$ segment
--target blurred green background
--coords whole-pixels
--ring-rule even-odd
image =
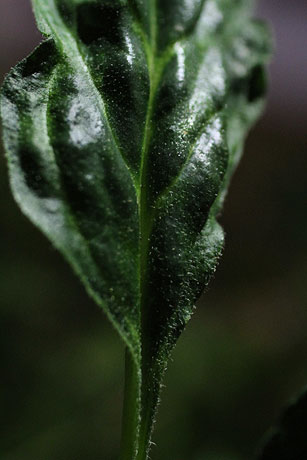
[[[227,236],[225,253],[209,292],[201,299],[194,317],[177,346],[167,374],[154,439],[152,460],[247,460],[252,458],[258,441],[274,421],[291,396],[307,384],[307,361],[306,204],[305,181],[306,176],[307,72],[306,46],[307,36],[306,22],[307,6],[305,0],[263,0],[258,6],[258,14],[272,21],[275,32],[276,51],[271,70],[270,94],[266,113],[249,137],[244,158],[233,181],[222,220]],[[118,457],[124,362],[123,346],[104,316],[88,297],[68,266],[42,235],[21,215],[10,194],[4,157],[1,151],[0,164],[0,354],[1,358],[0,393],[0,460],[114,460]],[[0,0],[0,79],[19,60],[30,52],[41,38],[34,25],[29,0]]]

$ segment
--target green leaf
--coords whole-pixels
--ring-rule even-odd
[[[281,419],[279,424],[268,437],[260,455],[258,456],[259,460],[302,460],[307,458],[307,391],[305,391],[296,402],[293,402],[291,406],[286,410]]]
[[[1,99],[4,138],[13,193],[22,210],[46,235],[67,259],[84,284],[88,292],[104,310],[124,340],[129,350],[127,358],[127,397],[124,412],[123,458],[146,458],[162,380],[170,352],[191,316],[196,301],[214,273],[223,245],[223,232],[216,220],[224,199],[230,178],[240,157],[246,132],[261,112],[265,87],[263,66],[268,56],[268,33],[261,23],[250,18],[251,2],[244,0],[32,0],[39,28],[47,38],[32,54],[13,69],[4,83]]]

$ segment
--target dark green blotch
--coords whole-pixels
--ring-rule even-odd
[[[252,69],[249,75],[248,82],[248,101],[252,103],[261,98],[265,95],[267,88],[267,78],[265,70],[262,65],[255,65]]]
[[[40,46],[36,48],[35,52],[26,59],[19,64],[17,68],[19,70],[22,77],[26,78],[39,73],[48,74],[53,68],[56,64],[58,60],[58,55],[53,39],[49,39],[44,41]]]
[[[68,27],[73,28],[75,23],[75,9],[73,3],[69,0],[57,0],[57,7],[63,20]]]
[[[105,5],[101,5],[96,3],[82,4],[77,8],[77,33],[83,43],[89,45],[98,40],[103,39],[113,45],[120,45],[122,42],[121,26],[122,13],[124,8],[115,1],[113,5],[109,4]]]
[[[39,158],[39,151],[36,156],[33,150],[33,145],[28,147],[25,145],[19,150],[20,166],[24,174],[24,178],[27,185],[29,189],[33,191],[38,197],[42,198],[46,198],[50,197],[50,188],[49,184],[45,181],[44,176],[44,168],[40,165]]]

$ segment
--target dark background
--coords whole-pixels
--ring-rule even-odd
[[[233,180],[222,220],[227,236],[225,253],[210,291],[200,300],[196,314],[180,340],[169,366],[154,438],[158,446],[152,450],[152,460],[250,460],[258,441],[274,421],[283,407],[307,382],[306,204],[305,186],[307,143],[306,133],[307,113],[307,2],[303,0],[264,0],[259,3],[258,14],[273,24],[276,48],[271,70],[269,99],[265,115],[249,137],[244,158]],[[1,365],[0,388],[0,459],[8,460],[113,460],[117,458],[120,430],[124,359],[123,346],[104,316],[88,297],[68,266],[45,238],[21,214],[10,195],[4,156],[0,156],[0,353]],[[0,0],[0,79],[19,60],[27,55],[41,39],[35,27],[29,0]]]

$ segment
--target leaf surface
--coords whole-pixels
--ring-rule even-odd
[[[222,205],[230,178],[239,159],[247,130],[261,112],[265,87],[263,66],[268,56],[268,33],[262,24],[250,18],[251,2],[244,0],[32,0],[38,25],[46,39],[34,52],[11,71],[2,89],[1,106],[5,144],[14,196],[25,214],[40,228],[67,259],[81,279],[89,293],[104,310],[126,343],[136,367],[139,415],[144,431],[136,434],[148,446],[162,378],[169,354],[190,317],[196,301],[214,273],[223,245],[223,232],[216,220]],[[136,438],[134,449],[136,454],[139,442]]]

